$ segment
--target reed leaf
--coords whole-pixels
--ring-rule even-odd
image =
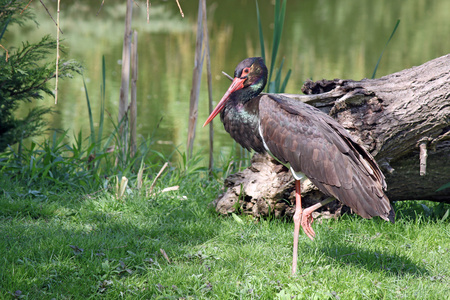
[[[98,138],[97,143],[98,147],[100,147],[102,138],[104,123],[105,101],[106,103],[106,85],[105,81],[106,75],[105,61],[105,57],[103,54],[102,59],[102,76],[101,97],[101,101],[100,116],[98,134]]]
[[[371,78],[374,79],[380,62],[383,55],[389,43],[393,37],[399,25],[400,21],[400,20],[401,19],[397,20],[396,25],[395,25],[393,30],[381,53],[381,54],[377,62]]]
[[[441,191],[445,189],[450,188],[450,182],[447,183],[438,188],[436,191],[437,192]]]
[[[281,72],[284,64],[285,58],[283,58],[281,62],[280,66],[276,73],[275,82],[275,87],[276,91],[279,91],[281,83]]]
[[[258,24],[259,35],[261,50],[261,55],[264,61],[266,61],[265,58],[265,51],[264,38],[262,28],[262,24],[259,10],[258,1],[256,1],[257,20]]]
[[[83,77],[83,81],[85,92],[88,109],[89,118],[90,128],[90,142],[91,144],[95,144],[96,139],[95,138],[95,134],[94,123],[92,113],[89,96],[85,81],[84,76]]]
[[[276,41],[278,40],[278,24],[279,4],[279,0],[276,0],[275,4],[274,25],[274,29],[272,43],[273,41],[272,47],[271,60],[269,74],[268,80],[269,84],[269,90],[267,91],[270,91],[270,84],[273,71],[273,67],[275,63],[277,51],[278,51],[278,46],[279,46]]]
[[[268,82],[267,86],[266,91],[270,93],[278,93],[284,90],[287,84],[288,80],[290,76],[290,71],[289,69],[288,74],[282,82],[282,69],[284,62],[284,58],[282,61],[280,66],[276,72],[274,81],[272,81],[272,76],[274,72],[276,60],[281,39],[285,17],[286,6],[287,0],[279,1],[281,0],[276,0],[275,4],[274,21],[274,30],[272,44],[271,62],[270,65],[268,63],[269,71]],[[261,55],[267,65],[265,54],[265,45],[263,33],[262,29],[262,25],[258,2],[256,0],[256,5],[258,26],[261,50]]]
[[[291,74],[291,69],[289,69],[283,82],[281,86],[279,91],[280,93],[284,93],[285,91],[286,86]]]
[[[279,45],[280,45],[283,27],[285,16],[286,4],[286,0],[285,0],[281,3],[280,4],[280,0],[276,0],[275,6],[274,27],[273,43],[272,48],[271,63],[269,75],[269,82],[271,82],[271,80],[278,51]],[[269,86],[270,88],[270,83]]]

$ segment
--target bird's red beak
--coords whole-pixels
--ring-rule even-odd
[[[242,89],[244,86],[244,82],[247,78],[243,78],[243,79],[235,77],[230,86],[222,98],[217,105],[208,118],[205,122],[203,126],[204,127],[213,120],[216,116],[218,114],[222,111],[226,102],[229,98],[230,94],[237,90]]]

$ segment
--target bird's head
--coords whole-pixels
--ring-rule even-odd
[[[240,62],[235,69],[233,81],[228,89],[208,118],[204,124],[203,127],[213,120],[216,115],[220,113],[225,106],[225,103],[229,100],[231,96],[240,101],[245,102],[257,96],[265,87],[267,80],[267,69],[262,58],[260,57],[251,57],[253,58],[248,58]]]

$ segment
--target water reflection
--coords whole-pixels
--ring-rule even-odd
[[[286,58],[285,65],[293,69],[286,93],[299,93],[303,82],[308,78],[317,79],[349,78],[357,80],[371,76],[377,60],[397,20],[402,21],[379,67],[377,76],[381,76],[413,66],[450,52],[450,17],[450,1],[444,0],[432,1],[421,0],[399,1],[306,0],[302,1],[288,1],[285,27],[279,54]],[[151,1],[150,24],[146,22],[145,1],[135,1],[133,26],[139,33],[138,124],[138,133],[146,138],[152,134],[158,142],[155,146],[158,151],[169,153],[177,146],[184,152],[186,142],[190,91],[194,57],[197,5],[198,1],[185,1],[181,3],[186,18],[182,19],[175,1]],[[98,116],[101,78],[101,57],[105,54],[106,64],[107,109],[115,120],[117,114],[120,84],[121,57],[125,7],[121,1],[107,1],[97,17],[99,4],[92,1],[78,1],[63,6],[61,15],[64,43],[68,48],[65,57],[82,61],[86,68],[84,75],[94,111],[94,116]],[[220,99],[230,82],[220,74],[222,70],[231,74],[236,64],[244,58],[260,54],[256,21],[255,2],[251,0],[208,1],[208,22],[212,63],[214,99]],[[75,133],[82,129],[86,136],[89,129],[86,101],[82,77],[60,82],[58,114],[48,117],[52,127],[68,129]],[[44,34],[55,34],[55,25],[38,2],[33,3],[40,27],[37,31],[32,25],[12,28],[6,37],[4,45],[17,45],[23,40],[35,41]],[[273,4],[268,1],[259,1],[267,47],[272,35]],[[216,153],[230,151],[233,141],[224,131],[220,122],[216,121]],[[206,77],[202,84],[199,117],[201,122],[208,116]],[[208,131],[198,127],[195,149],[207,151]],[[44,105],[53,105],[53,99],[46,99]]]

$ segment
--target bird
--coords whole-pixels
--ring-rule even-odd
[[[395,223],[395,212],[385,192],[387,188],[384,176],[371,154],[354,139],[343,126],[327,114],[308,104],[279,94],[261,93],[267,82],[267,68],[262,57],[250,57],[240,62],[236,67],[231,85],[205,122],[203,128],[219,114],[225,129],[235,141],[245,148],[260,153],[268,153],[291,170],[295,181],[294,239],[293,250],[292,274],[296,274],[297,264],[299,229],[301,225],[306,235],[313,241],[315,233],[311,225],[313,221],[312,212],[336,198],[359,215],[368,219],[378,216],[387,221]],[[301,181],[306,177],[328,198],[303,210],[301,204]]]

